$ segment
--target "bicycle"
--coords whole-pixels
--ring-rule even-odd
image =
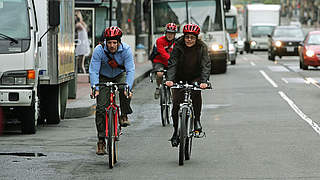
[[[190,160],[191,154],[192,145],[192,141],[193,137],[196,138],[200,138],[205,137],[205,132],[200,132],[195,130],[194,127],[194,111],[192,103],[191,94],[192,91],[198,90],[202,90],[198,84],[193,84],[183,83],[179,82],[181,83],[174,83],[174,85],[170,88],[179,89],[183,89],[184,91],[184,101],[180,104],[178,124],[178,130],[177,134],[179,141],[179,165],[183,165],[184,164],[184,160]],[[210,84],[208,81],[208,87],[205,89],[212,89]]]
[[[110,89],[110,105],[109,105],[105,108],[106,114],[106,130],[107,147],[109,163],[109,168],[113,168],[118,159],[118,145],[119,137],[121,134],[121,127],[118,121],[120,118],[120,108],[121,107],[116,104],[116,93],[118,90],[119,86],[121,86],[125,87],[128,95],[129,93],[129,89],[127,84],[125,83],[119,83],[108,82],[104,83],[99,83],[94,86],[93,87],[93,94],[95,94],[95,92],[96,86],[101,87],[109,87]]]
[[[167,126],[165,125],[170,124],[170,112],[171,108],[170,107],[172,103],[171,96],[171,92],[169,87],[165,85],[167,73],[167,70],[155,70],[157,71],[152,71],[150,74],[150,81],[153,82],[153,74],[158,73],[156,72],[161,72],[163,73],[163,77],[162,82],[159,87],[160,93],[160,109],[162,126]]]

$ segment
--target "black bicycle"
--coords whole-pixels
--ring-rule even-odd
[[[165,85],[167,73],[167,70],[155,70],[157,71],[152,71],[150,74],[150,81],[153,82],[153,75],[158,72],[163,72],[163,78],[159,88],[160,92],[160,101],[161,119],[162,125],[165,126],[168,124],[170,124],[170,113],[172,101],[171,98],[171,92],[169,87]]]
[[[183,103],[180,104],[179,115],[178,126],[178,130],[177,134],[179,141],[179,165],[183,165],[184,164],[184,160],[189,160],[191,156],[192,142],[193,137],[196,138],[201,138],[205,136],[205,132],[203,132],[195,131],[194,126],[194,111],[192,103],[191,94],[192,91],[199,90],[204,90],[202,89],[201,89],[199,84],[178,83],[174,83],[174,84],[171,88],[179,89],[183,89],[184,91],[184,99]],[[205,89],[212,89],[210,84],[208,81],[208,87]]]
[[[118,159],[118,143],[121,130],[121,127],[119,123],[120,116],[119,111],[120,111],[120,107],[116,104],[116,93],[118,89],[120,86],[124,87],[127,92],[128,95],[129,93],[129,89],[127,84],[125,83],[119,83],[108,82],[104,83],[101,83],[97,84],[93,87],[93,91],[95,90],[95,86],[102,87],[106,87],[110,88],[110,93],[109,97],[110,101],[110,104],[105,107],[106,115],[106,128],[105,132],[107,141],[107,147],[109,163],[109,168],[113,168]],[[95,92],[92,93],[95,94]]]

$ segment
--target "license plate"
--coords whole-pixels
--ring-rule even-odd
[[[4,101],[8,101],[8,93],[0,93],[0,102]]]
[[[294,47],[287,47],[287,52],[293,52],[294,51]]]

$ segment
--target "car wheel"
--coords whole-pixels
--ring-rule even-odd
[[[301,58],[300,62],[299,60],[300,64],[300,69],[307,70],[308,70],[308,65],[306,65],[304,64],[304,60]]]

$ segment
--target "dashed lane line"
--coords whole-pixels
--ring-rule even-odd
[[[262,70],[260,70],[260,72],[265,78],[273,87],[277,88],[278,86],[266,73]]]

